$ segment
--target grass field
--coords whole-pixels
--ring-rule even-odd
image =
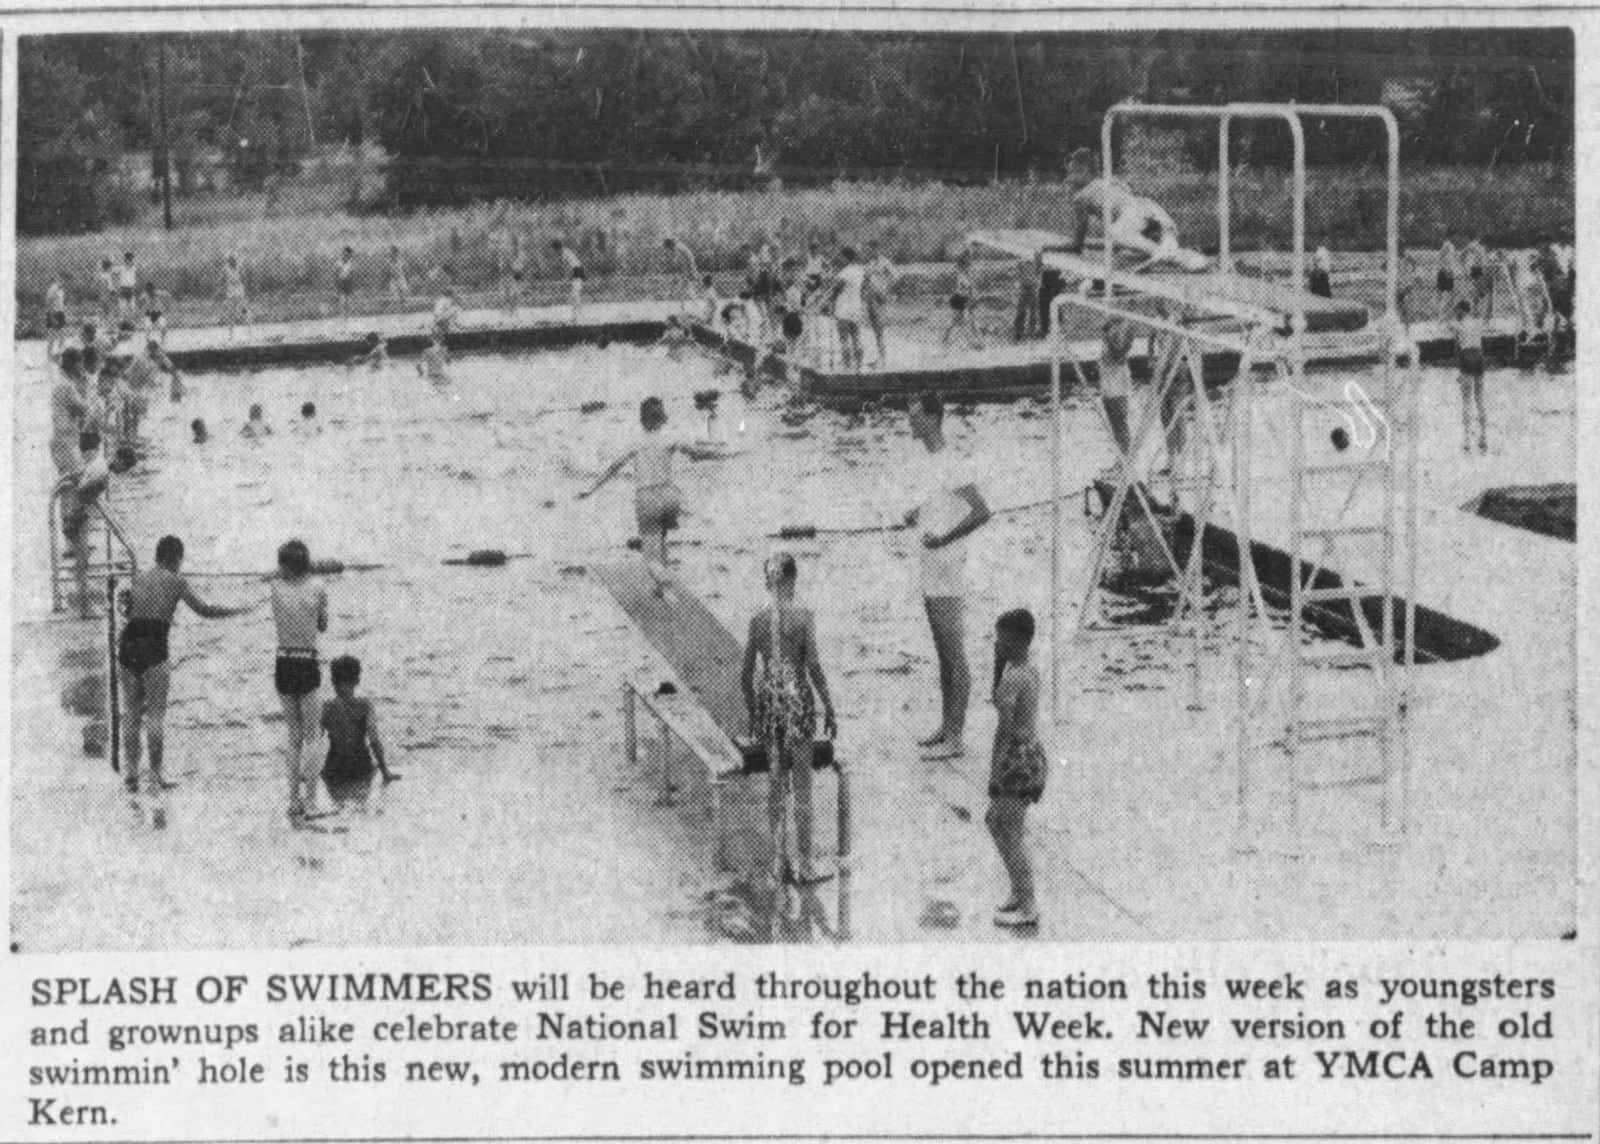
[[[86,235],[19,238],[17,246],[18,326],[23,336],[39,328],[44,291],[55,274],[65,274],[72,314],[95,309],[100,259],[135,251],[142,281],[156,282],[172,325],[213,324],[220,316],[225,257],[239,253],[257,318],[276,321],[321,315],[332,308],[334,267],[344,244],[357,250],[357,312],[381,312],[401,308],[384,297],[388,248],[401,247],[413,291],[426,303],[448,283],[470,295],[494,296],[509,234],[521,234],[533,278],[532,301],[545,304],[565,297],[564,272],[548,245],[558,235],[579,250],[591,272],[592,298],[656,297],[675,289],[681,264],[662,248],[662,238],[673,234],[695,252],[703,270],[729,270],[742,265],[745,244],[767,237],[785,251],[801,251],[814,239],[831,252],[844,243],[877,239],[896,262],[945,262],[973,229],[1014,225],[1058,229],[1069,212],[1070,189],[1059,183],[1001,183],[972,188],[940,184],[842,183],[818,188],[623,196],[546,205],[505,202],[401,216],[349,214],[339,209],[350,189],[347,175],[285,187],[276,194],[219,194],[176,202],[177,230],[165,232],[153,207],[134,225]],[[1408,247],[1437,247],[1447,234],[1479,237],[1492,246],[1524,246],[1573,237],[1575,204],[1572,180],[1552,177],[1544,166],[1486,171],[1461,168],[1413,169],[1402,178],[1401,237]],[[1380,248],[1385,198],[1381,172],[1341,170],[1311,172],[1307,217],[1309,240],[1341,252]],[[1289,244],[1289,181],[1279,172],[1242,170],[1233,176],[1232,242],[1236,251],[1282,249]],[[1216,248],[1215,178],[1181,174],[1137,187],[1166,205],[1178,222],[1185,246]]]

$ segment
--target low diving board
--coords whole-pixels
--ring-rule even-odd
[[[1190,273],[1167,269],[1145,273],[1117,267],[1109,275],[1112,288],[1158,300],[1200,309],[1212,314],[1267,325],[1286,333],[1296,309],[1305,314],[1307,332],[1354,332],[1366,328],[1370,317],[1367,307],[1355,301],[1327,298],[1290,287],[1281,281],[1210,271]],[[1103,261],[1069,252],[1070,239],[1044,230],[982,230],[969,235],[969,241],[1019,259],[1040,255],[1044,263],[1077,280],[1102,280],[1108,276]]]
[[[743,646],[701,602],[676,581],[671,582],[665,597],[658,595],[655,581],[640,561],[591,568],[648,643],[661,655],[722,733],[730,740],[745,733],[747,716],[739,674],[743,659]]]

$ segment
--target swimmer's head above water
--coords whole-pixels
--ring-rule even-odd
[[[264,407],[259,403],[254,403],[250,405],[248,412],[248,420],[255,422],[259,422],[264,420]]]
[[[196,418],[191,423],[191,429],[193,437],[194,444],[204,444],[208,439],[208,430],[205,421],[200,418]]]
[[[763,567],[764,578],[768,590],[774,592],[792,591],[797,581],[798,575],[797,563],[793,555],[785,550],[774,553],[765,560]]]
[[[664,403],[661,398],[653,396],[643,400],[640,405],[640,422],[643,428],[649,431],[658,430],[666,424],[668,419]]]
[[[306,402],[302,404],[300,412],[303,419],[310,420],[315,418],[317,414],[316,405],[312,402]]]

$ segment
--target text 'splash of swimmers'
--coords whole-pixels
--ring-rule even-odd
[[[33,979],[17,1062],[25,1069],[29,1126],[112,1125],[163,1106],[158,1090],[189,1089],[186,1101],[268,1086],[390,1086],[416,1092],[475,1088],[486,1099],[501,1085],[742,1081],[853,1090],[878,1085],[945,1086],[978,1082],[1031,1085],[1167,1082],[1202,1084],[1412,1083],[1541,1086],[1577,1065],[1556,979],[1504,971],[1473,977],[1336,977],[1295,973],[1204,975],[1177,968],[1127,978],[1067,968],[1053,975],[819,974],[732,971],[690,978],[647,972],[622,977],[582,970],[528,974],[378,972]]]

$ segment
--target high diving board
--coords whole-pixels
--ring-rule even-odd
[[[1252,278],[1212,271],[1190,273],[1170,270],[1148,273],[1115,267],[1108,275],[1112,289],[1202,310],[1210,314],[1265,325],[1286,333],[1297,308],[1305,313],[1307,332],[1354,332],[1366,327],[1370,317],[1368,309],[1355,301],[1326,298],[1289,287],[1280,281]],[[969,241],[1017,258],[1042,257],[1043,263],[1079,280],[1103,280],[1108,277],[1104,263],[1066,250],[1071,241],[1064,236],[1040,230],[982,230],[969,235]]]
[[[745,733],[747,716],[739,674],[743,659],[743,646],[703,604],[674,579],[664,597],[656,594],[656,582],[640,561],[592,568],[594,575],[605,586],[645,639],[666,661],[723,734],[732,739]]]

